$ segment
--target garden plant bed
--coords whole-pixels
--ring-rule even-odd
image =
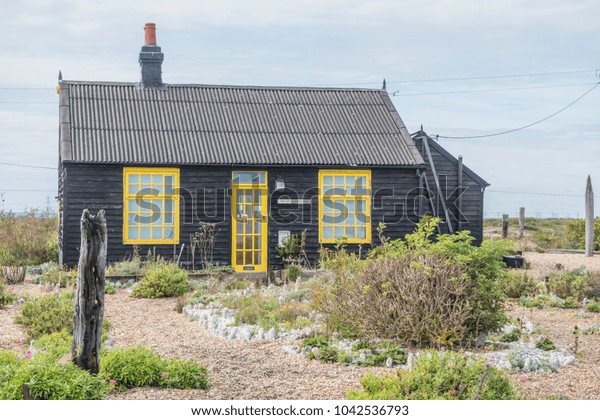
[[[341,399],[349,389],[358,388],[358,380],[368,372],[380,374],[394,371],[387,368],[369,368],[325,363],[285,352],[284,348],[301,344],[300,340],[228,340],[216,337],[208,330],[181,313],[174,311],[178,298],[148,299],[130,298],[126,290],[119,289],[115,294],[106,296],[106,315],[113,324],[108,336],[117,346],[148,345],[164,357],[194,360],[207,367],[212,387],[208,390],[180,390],[143,387],[109,395],[113,399]],[[507,303],[509,315],[514,319],[526,318],[532,321],[536,329],[559,346],[576,352],[576,362],[572,365],[561,367],[558,372],[526,372],[510,373],[511,377],[527,398],[550,398],[597,399],[600,382],[600,334],[573,334],[576,325],[580,332],[600,324],[600,314],[588,312],[583,309],[537,308],[525,308],[514,301]],[[532,264],[528,272],[542,275],[553,270],[558,262],[568,270],[584,265],[591,269],[600,269],[600,259],[570,254],[548,254],[526,253],[526,259]],[[24,353],[28,344],[22,327],[12,322],[18,313],[18,304],[14,303],[0,309],[0,348]],[[33,277],[28,277],[25,283],[6,287],[13,293],[35,295],[44,292],[44,286],[32,284]]]

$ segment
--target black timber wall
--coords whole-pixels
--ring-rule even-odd
[[[459,212],[458,199],[460,192],[458,188],[458,160],[448,154],[444,155],[433,146],[433,140],[429,140],[429,147],[439,179],[441,188],[446,201],[454,231],[458,231],[459,217],[462,224],[462,230],[468,230],[475,239],[477,244],[481,243],[483,236],[483,190],[485,186],[472,177],[463,168],[462,191],[462,212]],[[435,213],[438,217],[445,219],[442,203],[436,190],[436,186],[432,171],[421,138],[417,136],[415,140],[418,149],[421,153],[427,165],[426,175],[433,198]],[[448,225],[444,223],[441,227],[442,233],[448,233]],[[425,202],[424,212],[431,214],[430,206]]]
[[[180,243],[186,243],[181,261],[190,262],[189,248],[190,236],[199,228],[199,221],[217,223],[217,233],[214,251],[214,263],[225,265],[231,264],[231,170],[267,170],[269,185],[269,208],[270,212],[268,241],[269,265],[277,268],[282,264],[276,252],[279,230],[287,230],[296,235],[307,229],[307,255],[312,261],[317,259],[320,246],[318,242],[318,168],[312,167],[252,168],[181,166],[180,171]],[[123,245],[122,235],[123,215],[123,166],[99,164],[65,164],[61,173],[61,237],[62,262],[70,266],[76,265],[79,257],[80,236],[79,223],[82,211],[87,208],[94,213],[101,209],[105,209],[108,227],[108,262],[115,262],[131,256],[133,252],[133,245]],[[416,169],[396,168],[373,168],[371,177],[372,199],[372,236],[374,244],[378,243],[376,231],[379,222],[386,222],[385,236],[395,239],[411,232],[418,219],[418,192],[419,180]],[[142,246],[138,248],[142,258],[151,250],[168,259],[173,258],[173,245]],[[311,199],[311,205],[277,204],[280,197]],[[286,189],[275,192],[276,180],[284,181]],[[365,244],[363,250],[370,248],[371,244]],[[357,244],[349,250],[359,250]]]

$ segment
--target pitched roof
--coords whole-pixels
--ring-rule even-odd
[[[100,163],[243,165],[323,165],[378,166],[422,166],[424,162],[406,128],[385,91],[368,89],[350,89],[189,85],[169,85],[164,89],[140,89],[137,83],[117,83],[62,81],[60,85],[61,161]]]

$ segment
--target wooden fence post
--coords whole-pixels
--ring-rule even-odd
[[[585,254],[588,258],[593,256],[594,242],[594,198],[591,180],[591,178],[588,174],[587,182],[585,198]]]
[[[524,229],[525,209],[524,207],[520,207],[519,214],[519,221],[518,234],[518,238],[521,239],[523,238]]]
[[[104,210],[100,210],[96,216],[91,215],[87,209],[82,212],[81,223],[81,243],[78,269],[77,288],[74,319],[75,321],[71,354],[72,361],[81,368],[95,374],[99,373],[100,358],[99,358],[104,310],[105,284],[105,275],[107,251],[107,230]]]
[[[502,238],[505,239],[508,237],[509,217],[509,215],[507,214],[503,214],[502,227]]]

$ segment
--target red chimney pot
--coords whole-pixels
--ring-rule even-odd
[[[156,27],[155,23],[146,23],[144,28],[145,34],[145,45],[157,45],[156,38]]]

